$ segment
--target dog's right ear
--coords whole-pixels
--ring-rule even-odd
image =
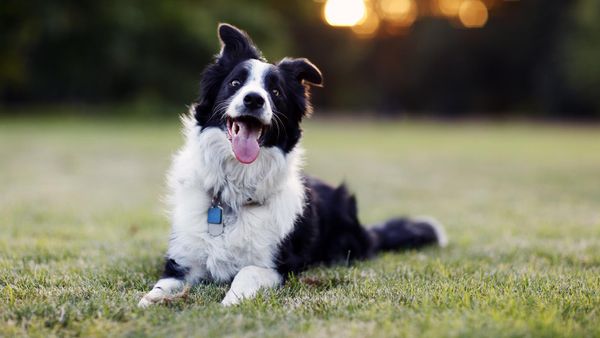
[[[218,35],[221,42],[221,51],[218,57],[219,60],[228,63],[235,63],[235,64],[248,59],[257,59],[262,60],[262,56],[260,52],[246,33],[239,29],[231,25],[222,22],[218,27]]]

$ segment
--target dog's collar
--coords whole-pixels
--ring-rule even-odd
[[[207,216],[208,230],[209,234],[215,237],[223,234],[225,224],[223,214],[223,204],[221,198],[221,191],[216,192],[218,193],[213,194],[211,204],[207,212]],[[256,201],[249,197],[243,205],[244,207],[261,205]]]
[[[215,193],[212,194],[211,205],[217,205],[222,206],[227,204],[223,202],[221,198],[222,190],[220,190]],[[258,206],[263,204],[256,199],[251,197],[250,197],[246,199],[242,205],[242,206],[246,207],[251,206]]]

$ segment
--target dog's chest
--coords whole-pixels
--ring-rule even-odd
[[[223,233],[215,236],[206,231],[200,232],[205,244],[199,248],[199,256],[204,257],[204,261],[209,277],[214,280],[221,281],[228,281],[244,266],[253,265],[267,267],[273,267],[273,259],[282,236],[277,230],[274,218],[269,217],[268,206],[248,206],[235,213],[225,211],[224,216]],[[207,230],[210,225],[206,223]]]
[[[205,279],[220,282],[229,282],[243,267],[250,266],[274,268],[279,244],[292,229],[296,218],[301,213],[303,196],[302,191],[295,186],[300,183],[294,180],[298,184],[284,184],[281,190],[275,191],[268,199],[261,199],[261,203],[254,203],[250,201],[237,208],[229,207],[225,200],[218,204],[223,208],[222,230],[210,233],[209,210],[214,207],[214,202],[206,192],[199,189],[193,189],[193,185],[180,188],[176,192],[178,203],[174,205],[173,216],[173,227],[168,256],[192,271],[192,279]],[[224,190],[222,196],[233,196],[232,191]]]
[[[172,223],[171,238],[167,255],[181,265],[189,269],[191,279],[207,279],[224,282],[229,281],[244,267],[252,265],[274,269],[279,244],[292,231],[296,219],[302,212],[304,201],[304,188],[297,169],[300,149],[285,155],[277,148],[262,148],[259,158],[250,166],[240,165],[232,155],[230,143],[221,130],[211,128],[200,132],[193,127],[188,132],[188,139],[182,150],[176,155],[168,177]],[[208,211],[212,207],[215,192],[224,206],[231,206],[231,211],[224,208],[222,233],[216,236],[210,235],[208,227]],[[248,198],[252,198],[254,203],[248,203]]]

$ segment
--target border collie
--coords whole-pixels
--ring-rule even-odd
[[[217,27],[222,49],[213,62],[203,72],[200,97],[183,117],[185,144],[175,156],[167,176],[172,226],[163,276],[140,301],[138,306],[143,307],[164,301],[187,286],[204,281],[232,284],[221,303],[229,306],[255,296],[260,289],[280,286],[288,277],[314,265],[365,259],[381,251],[415,248],[430,244],[445,245],[446,240],[442,229],[434,220],[399,218],[368,228],[362,226],[357,216],[356,200],[344,186],[334,187],[302,174],[301,121],[311,113],[309,86],[321,86],[323,82],[320,70],[305,58],[285,58],[276,64],[267,63],[246,33],[230,25],[222,24]]]

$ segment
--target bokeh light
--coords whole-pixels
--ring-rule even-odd
[[[438,7],[440,12],[444,15],[448,17],[454,17],[458,16],[459,10],[463,1],[464,0],[437,0]]]
[[[485,4],[478,0],[464,0],[460,6],[459,11],[459,18],[464,27],[471,28],[478,28],[483,27],[487,23],[488,17],[488,10]]]
[[[400,26],[405,27],[409,26],[413,24],[417,17],[417,6],[414,0],[381,0],[380,4],[380,8],[383,15],[385,19],[389,20],[395,26]]]
[[[328,24],[332,26],[347,27],[355,26],[365,19],[366,13],[367,11],[366,6],[363,0],[327,0],[327,1],[324,7],[324,17]]]
[[[380,24],[380,19],[376,12],[371,9],[368,9],[364,18],[360,23],[352,27],[353,32],[357,34],[359,37],[368,38],[374,36],[377,32],[379,28]]]

